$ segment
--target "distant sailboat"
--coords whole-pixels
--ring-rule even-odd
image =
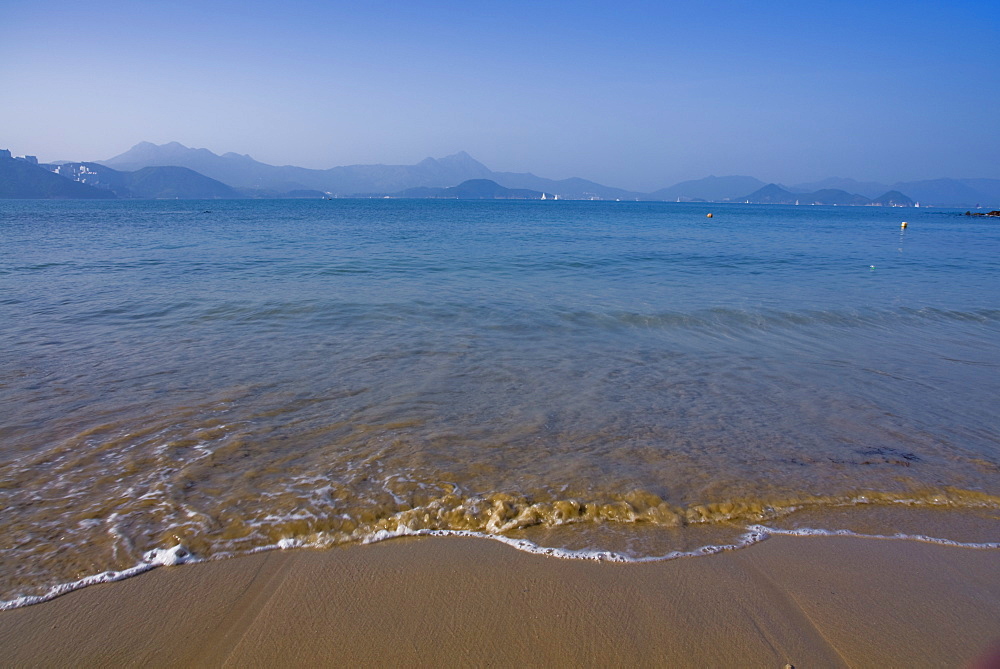
[[[546,200],[547,198],[545,193],[543,192],[541,196],[541,200]]]

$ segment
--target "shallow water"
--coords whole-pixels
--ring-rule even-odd
[[[198,560],[275,546],[329,545],[428,530],[474,531],[543,547],[644,559],[716,545],[735,545],[758,523],[782,531],[807,528],[935,537],[982,544],[1000,541],[1000,226],[945,210],[654,203],[319,200],[314,201],[0,202],[0,592],[0,600],[43,594],[56,584],[144,564],[144,554],[181,545]]]

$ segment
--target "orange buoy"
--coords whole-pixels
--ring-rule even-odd
[[[908,223],[905,221],[904,220],[901,224],[901,228],[903,229],[907,228]]]
[[[707,216],[707,218],[712,218],[713,216],[713,214],[712,213],[708,213]]]

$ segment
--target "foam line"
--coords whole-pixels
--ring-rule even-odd
[[[848,530],[829,530],[817,528],[800,528],[792,530],[773,528],[757,525],[747,528],[752,530],[757,529],[769,535],[798,536],[804,537],[809,536],[847,536],[866,539],[893,540],[903,540],[916,541],[938,545],[971,549],[981,549],[985,550],[1000,549],[1000,542],[963,542],[924,535],[899,533],[891,535],[879,535],[858,533]]]
[[[367,544],[404,536],[457,536],[481,538],[500,542],[523,552],[566,559],[627,563],[635,563],[663,561],[685,557],[699,557],[744,548],[767,539],[767,533],[759,531],[760,525],[749,528],[736,543],[719,545],[706,545],[690,551],[673,551],[667,554],[658,556],[638,557],[612,551],[588,550],[575,550],[540,546],[527,540],[510,538],[502,535],[463,530],[412,530],[404,526],[394,531],[381,530],[371,535],[362,542]]]
[[[91,575],[75,581],[56,585],[42,595],[23,596],[10,600],[0,601],[0,610],[8,610],[44,602],[85,587],[101,583],[108,583],[123,580],[146,572],[160,566],[166,566],[199,561],[182,544],[169,549],[155,549],[144,554],[142,562],[130,568],[118,571],[111,570]]]
[[[705,556],[746,548],[766,540],[772,536],[819,536],[840,537],[844,536],[865,539],[916,541],[950,547],[986,550],[1000,550],[1000,542],[964,542],[918,534],[875,535],[858,533],[848,530],[832,530],[816,528],[780,529],[757,524],[748,527],[735,543],[706,545],[689,551],[672,551],[663,555],[638,557],[612,551],[567,549],[540,546],[527,540],[468,530],[411,529],[404,526],[392,531],[382,530],[373,533],[362,539],[361,544],[370,544],[404,536],[453,536],[478,538],[496,541],[527,553],[564,559],[622,563],[644,563]],[[168,549],[155,549],[144,554],[142,562],[128,569],[102,572],[72,582],[56,585],[42,595],[24,596],[0,602],[0,610],[8,610],[44,602],[90,585],[113,582],[136,576],[161,566],[203,562],[181,544]],[[308,543],[297,539],[283,539],[273,545],[257,547],[245,553],[223,553],[212,556],[212,560],[229,558],[266,551],[328,546]]]

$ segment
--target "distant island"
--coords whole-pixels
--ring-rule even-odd
[[[428,158],[414,165],[356,165],[319,169],[269,165],[237,153],[216,154],[206,149],[192,149],[176,142],[158,145],[143,141],[122,154],[106,160],[44,164],[31,156],[13,157],[9,150],[0,150],[0,198],[124,198],[163,199],[310,198],[378,197],[384,198],[621,200],[777,204],[790,205],[982,207],[1000,206],[1000,179],[941,179],[883,184],[839,178],[789,186],[765,182],[749,176],[714,176],[685,181],[648,193],[621,189],[578,178],[551,180],[529,173],[495,172],[463,152],[440,158]]]
[[[745,202],[759,204],[791,204],[861,206],[865,205],[874,206],[909,207],[915,206],[915,202],[905,195],[896,190],[888,191],[876,198],[870,199],[862,195],[850,193],[840,189],[825,189],[809,192],[792,192],[774,184],[769,184],[746,196]]]

